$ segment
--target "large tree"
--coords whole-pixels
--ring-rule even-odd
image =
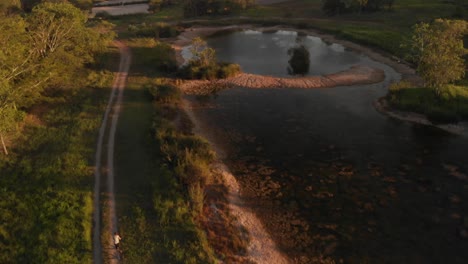
[[[463,44],[463,36],[468,33],[468,22],[461,20],[456,20],[438,19],[430,23],[423,22],[414,26],[413,34],[409,45],[411,52],[410,57],[417,65],[417,71],[425,81],[426,85],[435,89],[436,93],[440,95],[441,89],[444,85],[460,79],[464,77],[466,67],[463,56],[468,53]]]
[[[35,80],[29,77],[37,70],[38,66],[34,61],[33,55],[28,46],[29,40],[26,30],[26,23],[19,15],[11,16],[0,16],[0,45],[0,139],[4,153],[8,154],[5,144],[4,138],[4,134],[14,129],[16,121],[21,117],[21,112],[18,107],[22,100],[23,96],[40,84],[41,80]]]
[[[45,87],[61,87],[75,83],[80,83],[77,74],[81,68],[93,61],[93,55],[106,45],[106,38],[86,26],[87,18],[83,12],[69,3],[53,3],[47,2],[35,6],[32,11],[24,16],[0,14],[0,66],[0,139],[4,152],[7,152],[3,139],[5,134],[15,128],[15,124],[22,115],[22,111],[39,100]]]

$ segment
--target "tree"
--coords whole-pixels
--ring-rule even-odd
[[[0,139],[4,153],[8,154],[4,139],[5,134],[13,130],[17,121],[21,118],[22,113],[18,108],[18,103],[21,103],[24,94],[40,85],[41,81],[30,78],[33,73],[39,66],[34,62],[33,56],[28,47],[28,38],[26,30],[26,24],[22,17],[18,15],[12,16],[0,16],[0,45]]]
[[[208,66],[212,64],[216,63],[216,54],[214,49],[208,47],[206,42],[199,37],[195,37],[192,41],[190,49],[191,55],[192,53],[192,59],[191,57],[190,62],[199,66]]]
[[[79,68],[94,61],[94,55],[105,48],[106,41],[100,42],[105,37],[86,26],[87,16],[80,10],[69,3],[52,3],[46,2],[34,7],[31,13],[27,18],[29,34],[32,44],[32,50],[37,57],[41,60],[42,66],[47,68],[46,72],[50,76],[49,84],[54,83],[56,87],[65,82],[72,83],[76,76],[74,69]]]
[[[87,16],[81,11],[69,3],[41,3],[33,8],[31,12],[23,17],[19,15],[0,15],[0,67],[0,138],[5,154],[7,150],[3,139],[6,133],[14,129],[16,122],[20,120],[23,115],[23,111],[41,99],[44,88],[53,86],[58,87],[73,84],[79,85],[81,77],[77,78],[78,70],[88,64],[93,62],[93,58],[96,53],[103,50],[108,40],[104,34],[100,34],[91,29],[86,27]]]
[[[288,70],[289,74],[299,74],[303,75],[307,73],[309,71],[310,63],[310,54],[308,50],[303,46],[305,45],[299,45],[301,46],[294,47],[288,50],[288,53],[291,57],[288,62],[289,64]]]
[[[468,22],[461,20],[456,20],[438,19],[430,24],[422,22],[414,26],[414,30],[409,45],[411,52],[409,56],[417,65],[417,70],[428,86],[435,89],[436,94],[440,95],[442,87],[447,84],[463,78],[465,74],[465,63],[463,56],[468,53],[468,50],[464,48],[463,41],[464,34],[468,33]]]

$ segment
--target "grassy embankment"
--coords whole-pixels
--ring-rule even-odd
[[[262,26],[287,25],[304,29],[309,28],[332,34],[338,37],[375,47],[398,56],[402,56],[403,52],[400,45],[404,39],[410,36],[412,26],[416,23],[442,17],[447,18],[453,17],[456,13],[456,7],[452,4],[437,0],[397,0],[390,11],[384,10],[379,12],[358,14],[353,13],[330,17],[325,15],[321,9],[321,0],[293,0],[266,6],[255,6],[239,13],[224,17],[206,17],[184,18],[182,7],[177,5],[164,8],[156,14],[127,16],[124,23],[144,23],[148,24],[165,21],[178,22],[182,25],[188,26],[193,25],[227,25],[247,23],[254,23]],[[122,23],[117,20],[117,24]]]
[[[96,71],[94,77],[95,88],[87,87],[86,73],[70,87],[64,89],[50,90],[44,102],[30,109],[23,123],[19,124],[18,134],[8,137],[15,140],[11,143],[10,156],[0,155],[0,212],[1,216],[0,227],[0,263],[92,263],[92,211],[93,167],[96,138],[112,79],[112,73]],[[101,58],[102,63],[95,68],[114,70],[107,66],[114,65],[117,58],[117,50],[113,49]]]
[[[435,123],[451,123],[464,120],[468,120],[468,86],[458,85],[447,85],[441,96],[437,96],[433,90],[428,88],[414,88],[412,84],[403,82],[390,86],[387,98],[391,106],[401,110],[414,112],[423,114],[431,121]]]
[[[191,133],[191,124],[180,106],[180,92],[164,78],[175,78],[175,53],[169,45],[156,41],[152,38],[141,37],[152,31],[150,26],[135,28],[130,26],[131,31],[120,35],[127,37],[125,41],[132,51],[133,57],[128,83],[124,96],[124,103],[117,130],[116,145],[116,188],[117,210],[120,231],[123,237],[123,247],[126,260],[132,263],[213,263],[215,258],[223,258],[222,254],[218,252],[216,256],[209,241],[215,236],[205,234],[207,221],[204,214],[207,190],[206,185],[216,182],[208,166],[215,156],[206,142]],[[238,243],[225,251],[242,250],[242,241],[233,239]],[[227,240],[222,243],[227,249],[233,242]],[[123,18],[119,23],[122,29],[128,18]],[[231,236],[232,229],[226,231],[226,236]]]

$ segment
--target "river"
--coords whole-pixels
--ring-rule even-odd
[[[346,69],[355,64],[382,68],[387,78],[379,84],[317,89],[256,89],[236,88],[223,90],[209,96],[190,97],[195,115],[213,138],[226,152],[225,162],[240,184],[243,198],[256,213],[281,250],[297,263],[331,262],[360,263],[465,263],[468,258],[468,139],[433,128],[392,119],[377,112],[372,103],[386,94],[389,83],[400,80],[400,75],[391,68],[360,54],[355,53],[338,44],[325,43],[318,38],[289,31],[262,32],[247,30],[219,36],[209,40],[207,44],[216,49],[219,60],[239,63],[244,71],[249,73],[288,77],[288,49],[295,45],[303,45],[310,51],[310,69],[307,75],[327,74]]]

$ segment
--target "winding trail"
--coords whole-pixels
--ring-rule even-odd
[[[93,259],[95,264],[99,264],[103,263],[103,249],[106,254],[106,258],[111,263],[118,263],[115,250],[112,250],[113,244],[112,238],[110,234],[117,230],[117,221],[115,208],[114,187],[114,150],[115,136],[123,95],[131,59],[131,55],[129,49],[123,43],[116,41],[114,44],[119,48],[120,56],[120,62],[119,69],[114,79],[111,92],[100,129],[96,148],[94,178],[95,176],[93,211]],[[101,223],[106,220],[105,226],[109,227],[108,233],[109,241],[104,241],[104,249],[100,238],[102,232]],[[104,175],[107,179],[106,189],[104,192],[103,201],[101,201],[101,194],[102,190],[101,181]],[[103,166],[102,162],[103,150],[105,146],[108,148],[104,150],[107,154],[107,166]],[[108,128],[109,130],[107,145],[104,145],[105,133]],[[105,219],[102,219],[103,215],[109,216]]]

